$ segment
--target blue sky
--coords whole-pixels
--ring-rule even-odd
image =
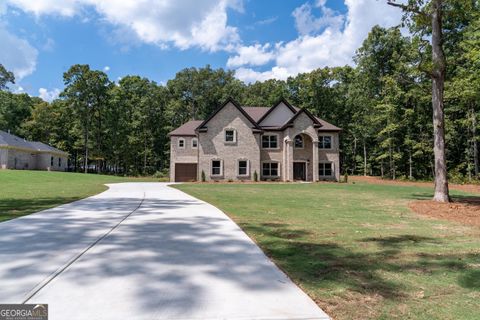
[[[320,67],[350,64],[352,56],[373,25],[378,24],[387,27],[400,24],[400,11],[386,5],[384,0],[200,0],[121,0],[0,0],[0,41],[3,45],[0,51],[0,62],[15,73],[18,80],[13,90],[39,96],[48,100],[54,98],[63,87],[62,75],[73,63],[89,64],[92,68],[104,70],[113,81],[129,74],[137,74],[162,83],[174,77],[176,72],[186,67],[211,65],[235,70],[238,78],[246,82],[274,78],[281,79]]]

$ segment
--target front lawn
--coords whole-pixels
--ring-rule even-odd
[[[108,183],[123,182],[146,181],[154,181],[153,179],[145,178],[126,178],[113,176],[90,174],[38,171],[8,170],[0,170],[0,222],[70,202],[94,195],[106,190],[107,188],[104,184]]]
[[[174,187],[213,204],[223,210],[238,223],[285,272],[311,296],[325,311],[335,319],[480,319],[480,228],[421,216],[411,212],[407,205],[411,200],[428,199],[432,196],[432,189],[418,186],[382,185],[364,183],[348,184],[324,183],[320,184],[182,184]],[[460,197],[464,194],[454,190],[453,194]]]

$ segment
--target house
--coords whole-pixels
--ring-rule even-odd
[[[60,171],[65,171],[68,164],[68,153],[55,148],[40,142],[28,141],[22,138],[0,130],[0,169],[20,169],[37,170]]]
[[[203,172],[206,180],[254,180],[255,171],[259,180],[296,181],[339,180],[339,133],[341,129],[312,115],[308,110],[294,107],[284,98],[271,107],[256,107],[240,106],[237,102],[230,98],[207,118],[203,121],[190,121],[169,133],[171,141],[170,177],[172,181],[185,181],[200,180]]]

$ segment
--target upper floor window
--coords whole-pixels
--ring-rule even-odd
[[[198,146],[198,140],[197,138],[193,138],[191,142],[193,150],[194,148],[195,150]]]
[[[300,148],[300,149],[304,148],[304,141],[302,136],[301,135],[297,135],[296,137],[295,135],[294,143],[294,147],[296,148]]]
[[[247,176],[248,174],[249,165],[248,160],[238,160],[238,175],[241,176]]]
[[[181,148],[185,148],[185,140],[183,138],[179,138],[181,139],[178,139],[178,147]]]
[[[262,148],[267,149],[274,149],[278,148],[278,136],[276,135],[263,135],[262,138]]]
[[[229,142],[232,143],[236,142],[236,131],[233,129],[226,129],[225,132],[225,142]]]
[[[319,136],[319,140],[318,147],[320,149],[332,149],[332,136],[326,135],[322,136]]]
[[[213,176],[217,176],[222,174],[222,161],[220,160],[212,160],[211,163],[211,175]]]
[[[329,163],[319,163],[319,176],[324,176],[322,177],[328,176],[332,176],[333,171],[332,168],[332,163],[328,162]]]

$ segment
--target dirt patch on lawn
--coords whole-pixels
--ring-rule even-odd
[[[434,218],[453,221],[472,226],[480,226],[480,198],[470,197],[468,198],[455,199],[450,203],[443,203],[427,200],[420,200],[409,203],[409,207],[415,212],[422,215]]]
[[[357,182],[365,182],[374,184],[393,185],[400,185],[422,187],[429,187],[433,188],[433,182],[426,182],[404,181],[384,179],[379,177],[367,176],[350,176],[348,181]],[[466,192],[471,193],[480,193],[480,185],[470,184],[466,184],[462,185],[458,184],[449,184],[449,188],[453,190],[457,190]]]

